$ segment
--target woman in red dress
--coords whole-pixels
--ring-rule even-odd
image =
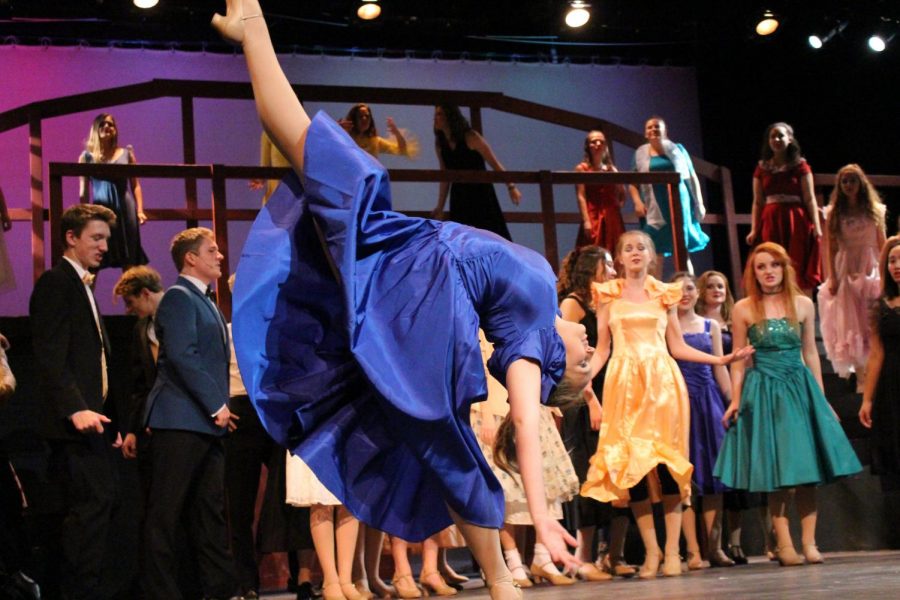
[[[621,210],[625,199],[624,190],[621,185],[576,185],[576,192],[583,223],[576,242],[576,248],[592,245],[608,248],[614,248],[620,235],[625,231]],[[617,172],[611,160],[605,135],[600,130],[593,130],[587,133],[584,144],[584,160],[574,168],[580,172]]]
[[[803,157],[791,126],[783,122],[777,122],[767,128],[763,143],[761,158],[753,176],[753,197],[751,231],[745,240],[751,245],[760,242],[774,242],[785,248],[791,258],[797,277],[799,286],[808,296],[822,282],[820,262],[820,240],[822,233],[818,208],[814,194],[812,170]]]

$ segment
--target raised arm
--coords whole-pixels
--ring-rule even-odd
[[[576,566],[580,563],[568,551],[567,544],[574,546],[576,542],[548,512],[543,475],[543,460],[539,434],[540,382],[541,374],[539,364],[527,359],[517,359],[508,367],[506,378],[511,418],[515,427],[517,459],[529,510],[531,514],[538,542],[543,543],[549,551],[554,561]]]
[[[311,121],[292,88],[278,62],[259,2],[255,0],[226,0],[226,16],[214,15],[212,23],[225,39],[242,46],[251,80],[256,105],[263,127],[297,172],[301,174],[303,167],[303,151],[306,133]]]

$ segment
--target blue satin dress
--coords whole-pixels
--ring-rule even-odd
[[[545,401],[565,369],[565,349],[554,327],[556,312],[555,276],[543,256],[487,232],[457,224],[408,217],[392,211],[388,175],[383,166],[359,148],[335,122],[321,113],[314,118],[306,138],[304,176],[288,175],[257,218],[246,241],[236,276],[233,328],[237,358],[247,388],[268,433],[307,462],[319,479],[348,509],[365,523],[407,540],[421,540],[451,524],[448,507],[473,524],[499,528],[505,512],[502,488],[485,461],[469,424],[470,404],[486,398],[486,384],[478,338],[479,326],[496,347],[488,368],[502,384],[509,364],[522,357],[538,362],[542,369],[541,400]]]

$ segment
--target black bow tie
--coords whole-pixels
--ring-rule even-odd
[[[217,298],[216,291],[212,288],[211,284],[210,286],[208,286],[205,293],[206,297],[210,299],[213,303],[217,303]]]

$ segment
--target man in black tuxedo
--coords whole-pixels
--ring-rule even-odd
[[[111,227],[115,225],[115,214],[103,206],[82,204],[71,207],[62,214],[61,223],[65,248],[62,260],[38,279],[31,296],[29,308],[34,350],[40,379],[41,429],[50,446],[51,454],[48,469],[52,478],[60,484],[65,513],[61,533],[60,586],[64,599],[107,598],[101,582],[110,524],[118,489],[116,472],[111,445],[116,443],[110,419],[104,412],[108,386],[107,361],[109,354],[108,339],[91,288],[93,277],[88,270],[98,268],[106,251]]]
[[[149,449],[152,470],[145,531],[145,558],[144,589],[148,599],[178,600],[183,596],[178,586],[175,546],[176,535],[184,515],[188,515],[187,534],[197,557],[201,584],[206,598],[229,598],[237,589],[224,514],[224,475],[225,459],[223,437],[230,419],[228,404],[230,351],[225,319],[207,294],[209,287],[221,274],[220,264],[224,257],[218,251],[213,232],[205,228],[191,228],[176,235],[171,244],[171,255],[180,274],[175,284],[166,291],[156,311],[155,330],[160,346],[156,380],[148,396],[143,421],[151,430]]]

